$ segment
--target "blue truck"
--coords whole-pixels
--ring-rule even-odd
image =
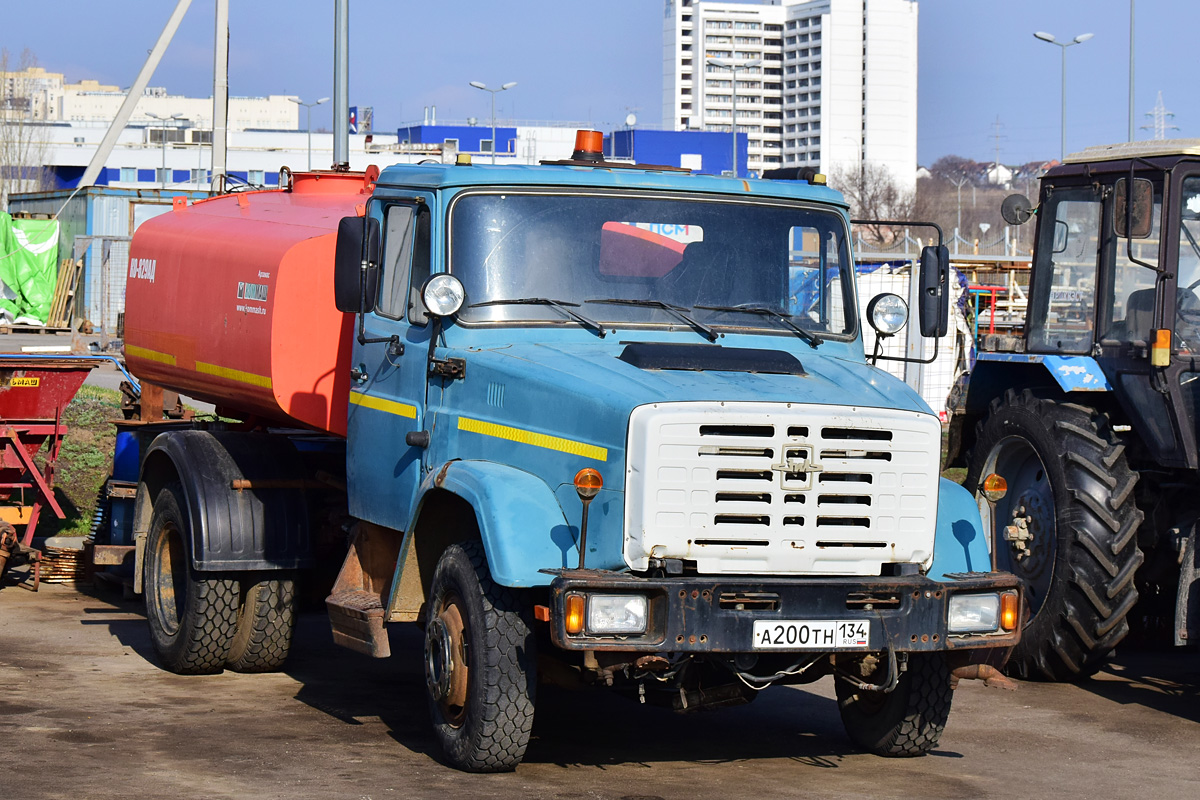
[[[144,382],[139,417],[120,431],[111,523],[96,544],[98,561],[132,565],[160,662],[180,673],[279,670],[288,654],[298,591],[329,580],[326,604],[336,642],[372,656],[389,656],[388,623],[416,623],[423,628],[423,661],[434,734],[449,765],[474,772],[514,769],[528,745],[539,681],[606,686],[633,699],[685,711],[748,702],[766,687],[833,678],[844,727],[857,746],[886,756],[923,755],[938,744],[959,678],[1006,682],[998,670],[1021,634],[1022,590],[1015,576],[994,570],[974,496],[940,476],[942,425],[917,393],[866,359],[846,202],[815,173],[794,181],[711,178],[672,168],[611,163],[581,145],[568,161],[534,166],[397,165],[381,172],[284,174],[279,190],[231,195],[178,207],[141,227],[132,245],[126,331],[128,365]],[[933,336],[947,325],[945,247],[931,246],[922,254],[920,330]],[[163,421],[156,385],[215,403],[220,418]],[[867,323],[889,336],[909,323],[905,300],[885,294],[871,301]]]

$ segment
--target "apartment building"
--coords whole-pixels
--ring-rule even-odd
[[[915,186],[916,154],[917,32],[918,4],[913,0],[767,0],[763,2],[733,2],[729,0],[665,0],[663,99],[664,124],[677,130],[732,131],[735,109],[737,130],[747,136],[747,169],[756,172],[777,167],[814,166],[826,173],[870,162],[886,167],[902,188]]]

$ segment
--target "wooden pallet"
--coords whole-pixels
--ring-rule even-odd
[[[47,323],[47,328],[70,328],[72,308],[83,266],[83,259],[64,259],[61,263]]]

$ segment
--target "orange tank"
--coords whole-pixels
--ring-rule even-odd
[[[187,205],[178,199],[172,212],[145,222],[132,240],[126,295],[125,346],[128,366],[135,376],[242,415],[345,435],[354,317],[335,310],[333,276],[336,231],[340,218],[362,214],[379,172],[374,166],[365,173],[303,173],[295,175],[291,189],[237,193]]]

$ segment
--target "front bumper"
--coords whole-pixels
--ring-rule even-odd
[[[918,575],[874,578],[850,577],[810,577],[790,579],[733,578],[726,576],[643,578],[621,573],[587,570],[563,570],[551,583],[550,624],[554,645],[569,650],[698,653],[757,652],[753,644],[753,628],[755,620],[870,620],[868,645],[843,649],[848,652],[868,652],[889,649],[899,652],[936,652],[983,648],[1012,648],[1020,639],[1020,629],[983,634],[949,633],[947,625],[948,600],[953,594],[1017,591],[1019,596],[1018,620],[1023,619],[1023,599],[1017,577],[1007,573],[966,573],[939,582]],[[568,593],[643,593],[649,598],[648,631],[635,635],[609,635],[567,634],[565,604]],[[840,648],[809,649],[804,652],[836,652]]]

